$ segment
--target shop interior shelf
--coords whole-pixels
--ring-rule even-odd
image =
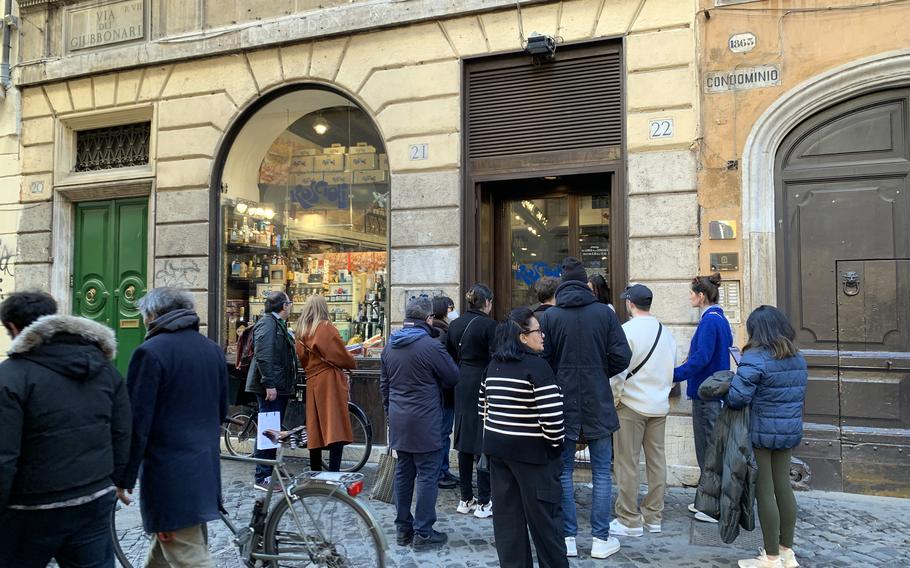
[[[238,243],[227,243],[227,249],[229,252],[255,254],[274,254],[277,248],[266,245],[262,245]]]

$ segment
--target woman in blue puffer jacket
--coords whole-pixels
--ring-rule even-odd
[[[771,306],[760,306],[749,317],[746,324],[749,339],[725,400],[731,408],[742,408],[751,404],[750,434],[758,467],[756,495],[765,548],[758,557],[739,561],[740,568],[795,568],[799,566],[792,549],[797,511],[789,476],[791,450],[801,442],[803,427],[802,419],[808,374],[806,362],[794,344],[795,332],[782,312]]]

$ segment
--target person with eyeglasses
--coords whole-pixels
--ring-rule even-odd
[[[298,362],[294,340],[288,329],[287,320],[291,312],[292,302],[284,291],[269,292],[266,298],[264,313],[254,325],[254,354],[247,377],[246,391],[256,395],[260,412],[278,412],[283,416],[290,398],[294,393]],[[257,489],[267,490],[271,480],[272,466],[257,465],[254,484]],[[255,449],[254,457],[264,459],[276,459],[276,449]]]
[[[486,371],[479,393],[479,411],[484,423],[483,450],[489,457],[493,499],[498,504],[493,520],[496,547],[501,566],[507,568],[531,568],[533,564],[528,532],[534,543],[539,565],[544,568],[568,567],[565,542],[561,535],[561,494],[562,449],[564,434],[562,392],[548,363],[540,357],[546,338],[530,308],[515,308],[496,329],[493,358]]]

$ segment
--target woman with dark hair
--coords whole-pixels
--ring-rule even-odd
[[[712,431],[721,408],[720,400],[702,400],[698,394],[698,389],[702,382],[716,372],[730,369],[730,357],[729,350],[733,341],[731,327],[722,310],[717,304],[719,297],[720,274],[716,273],[709,276],[701,276],[694,278],[690,286],[689,298],[691,306],[702,310],[699,324],[691,341],[688,356],[685,362],[674,370],[674,382],[687,381],[687,396],[692,402],[692,413],[693,431],[697,462],[702,473],[704,472],[706,450],[710,443]],[[715,519],[697,510],[694,504],[689,504],[689,511],[694,513],[697,520],[708,522],[717,522]]]
[[[598,273],[594,273],[588,279],[588,286],[594,294],[597,299],[600,303],[608,305],[615,313],[615,308],[612,303],[611,291],[608,283],[603,275]]]
[[[483,451],[489,456],[493,495],[497,503],[497,510],[493,520],[496,546],[501,566],[509,568],[533,567],[530,543],[527,536],[530,531],[541,567],[568,567],[565,542],[561,535],[561,454],[564,435],[562,394],[550,365],[541,356],[545,339],[539,323],[528,307],[513,309],[508,318],[497,326],[495,335],[496,349],[480,388],[479,407],[484,426]]]
[[[468,311],[450,324],[446,341],[447,350],[459,367],[459,379],[455,389],[455,412],[454,445],[458,452],[458,461],[461,492],[461,499],[456,511],[463,514],[473,514],[479,518],[486,518],[492,515],[489,472],[477,471],[478,493],[476,500],[473,491],[472,476],[475,462],[482,452],[482,424],[477,412],[479,390],[484,371],[490,361],[496,323],[489,315],[492,309],[493,295],[489,287],[483,284],[474,284],[466,294]]]
[[[441,434],[443,446],[442,464],[438,484],[439,489],[452,489],[458,486],[459,480],[450,473],[449,452],[451,445],[451,434],[453,429],[455,412],[454,405],[454,388],[442,388],[443,411],[442,430]],[[455,311],[454,303],[452,299],[446,296],[437,296],[432,299],[433,317],[431,326],[439,332],[438,340],[445,346],[449,325],[449,315]]]
[[[752,312],[746,323],[748,341],[743,349],[744,353],[724,402],[734,410],[750,405],[750,435],[758,468],[756,490],[759,519],[763,534],[764,548],[759,557],[739,561],[740,568],[795,568],[799,566],[792,549],[794,538],[797,510],[796,503],[790,483],[790,458],[792,449],[801,443],[803,423],[802,418],[808,377],[807,364],[794,343],[795,333],[784,314],[775,307],[764,305]]]

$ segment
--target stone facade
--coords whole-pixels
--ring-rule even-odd
[[[238,19],[209,21],[211,1],[192,3],[151,1],[150,41],[69,53],[58,37],[66,8],[55,2],[40,2],[23,19],[47,24],[57,34],[45,44],[26,38],[21,72],[23,136],[19,201],[55,210],[27,241],[30,269],[17,286],[45,285],[62,298],[70,296],[66,247],[73,228],[65,221],[74,201],[85,198],[80,192],[101,184],[107,197],[117,195],[118,186],[144,187],[151,199],[150,285],[178,284],[207,300],[209,262],[209,207],[212,175],[227,132],[260,96],[290,84],[328,85],[354,100],[373,118],[386,143],[392,182],[390,206],[391,320],[400,320],[406,290],[441,289],[453,297],[460,296],[460,256],[461,166],[461,60],[466,57],[521,49],[514,1],[477,0],[455,3],[416,0],[404,3],[353,3],[317,10],[302,9],[303,2],[223,2]],[[700,242],[697,143],[700,137],[695,0],[569,0],[561,2],[521,1],[523,31],[560,36],[567,42],[622,37],[626,64],[626,140],[630,278],[650,284],[660,295],[654,309],[676,335],[682,360],[697,317],[686,303],[686,283],[699,269]],[[74,175],[65,167],[74,129],[109,123],[127,113],[149,117],[153,125],[151,163],[143,171],[112,171],[90,176]],[[695,454],[688,450],[688,417],[674,417],[669,437],[682,479],[691,474]],[[675,134],[667,139],[649,137],[649,120],[673,118]],[[429,159],[416,162],[407,159],[409,144],[429,144]],[[418,219],[453,219],[428,227]],[[284,8],[300,18],[285,18]]]

